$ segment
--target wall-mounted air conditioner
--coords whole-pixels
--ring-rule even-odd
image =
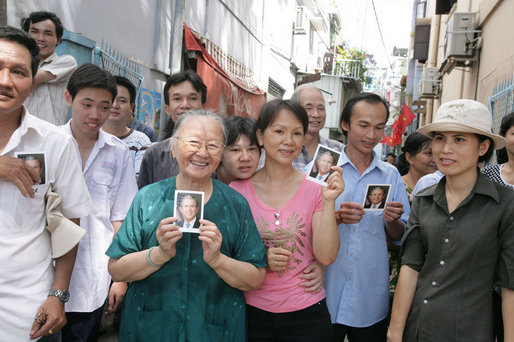
[[[437,72],[437,67],[424,67],[419,84],[419,96],[422,98],[433,98],[437,96],[438,87]]]
[[[306,33],[306,28],[309,23],[307,16],[303,7],[304,6],[297,6],[296,11],[296,17],[294,25],[293,34],[296,35],[305,35]]]
[[[446,39],[444,55],[446,59],[453,58],[457,61],[469,60],[475,56],[479,41],[478,35],[479,31],[475,30],[476,13],[472,12],[462,12],[460,13],[453,13],[448,22],[446,28]]]

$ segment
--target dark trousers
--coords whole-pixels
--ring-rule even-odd
[[[99,329],[104,306],[102,305],[101,307],[92,312],[85,313],[79,312],[67,312],[66,315],[67,323],[61,332],[62,334],[62,342],[94,342],[98,341]]]
[[[333,328],[334,342],[343,342],[346,335],[350,342],[386,342],[387,328],[387,318],[369,327],[360,328],[348,326],[340,324],[332,324]]]
[[[314,341],[319,342],[330,342],[332,339],[332,331],[330,317],[325,299],[315,304],[302,310],[285,313],[273,313],[266,311],[247,305],[248,337],[248,342],[262,342],[266,341],[281,342],[310,342]]]

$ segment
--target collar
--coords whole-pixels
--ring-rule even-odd
[[[500,199],[498,191],[496,188],[495,184],[479,171],[477,167],[478,176],[477,180],[472,190],[470,195],[479,194],[490,197],[498,203],[500,203]],[[445,191],[446,177],[443,177],[440,182],[436,186],[430,187],[421,192],[418,193],[417,196],[424,197],[433,196],[435,201],[441,200],[445,195]]]
[[[30,129],[34,130],[38,135],[43,136],[43,133],[41,129],[40,125],[37,124],[37,119],[29,113],[25,106],[22,106],[22,111],[21,115],[22,117],[20,126],[18,128],[20,131],[20,135],[24,135]]]
[[[21,111],[21,121],[19,126],[15,129],[3,151],[0,155],[5,155],[9,152],[13,150],[19,145],[22,138],[24,136],[31,130],[40,136],[44,137],[43,131],[38,123],[38,119],[31,115],[22,104]]]
[[[189,222],[187,222],[184,218],[184,227],[186,224],[190,224],[192,228],[192,226],[194,226],[195,221],[196,223],[196,216]]]
[[[380,171],[385,172],[390,168],[395,168],[395,167],[387,163],[380,160],[375,152],[376,151],[372,151],[372,161],[369,167],[368,167],[364,173],[368,172],[374,168],[378,168]],[[337,166],[342,166],[346,164],[349,164],[357,170],[357,169],[353,163],[349,158],[346,153],[347,146],[345,146],[341,153],[341,156],[339,160],[339,165]]]
[[[40,63],[39,67],[43,66],[44,65],[48,64],[54,61],[58,56],[55,52],[43,61]]]
[[[318,137],[318,143],[323,145],[328,146],[328,144],[327,144],[329,139],[326,138],[320,135]]]
[[[103,147],[106,144],[113,146],[117,145],[116,144],[114,140],[116,139],[114,136],[100,129],[99,132],[97,141],[95,142],[95,146],[98,146],[99,149]],[[73,136],[73,134],[71,128],[71,123],[73,119],[69,121],[64,125],[63,126],[66,132],[72,136]]]

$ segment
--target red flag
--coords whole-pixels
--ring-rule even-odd
[[[381,145],[382,144],[386,143],[387,139],[387,135],[386,137],[385,133],[380,141]]]
[[[415,115],[405,103],[403,103],[401,113],[397,120],[396,120],[392,126],[394,132],[397,132],[401,139],[401,136],[404,132],[406,128],[416,117]]]
[[[397,132],[398,131],[393,131],[392,135],[386,137],[385,144],[392,147],[396,146],[401,143],[402,139],[401,138],[402,135]]]

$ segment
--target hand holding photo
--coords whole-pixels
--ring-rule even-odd
[[[192,233],[200,233],[199,228],[201,225],[199,221],[203,219],[204,201],[204,192],[176,190],[175,193],[175,198],[174,217],[178,220],[175,224],[178,226],[180,231]]]
[[[17,152],[15,154],[16,158],[23,159],[27,165],[31,167],[40,177],[40,182],[35,185],[42,185],[46,183],[46,173],[45,156],[45,152]]]
[[[391,187],[391,184],[368,184],[366,191],[366,194],[363,200],[364,211],[383,211],[386,203],[388,199]]]
[[[326,146],[319,144],[316,150],[311,168],[308,172],[307,179],[327,187],[327,179],[333,171],[331,167],[338,164],[341,153],[330,148]]]

